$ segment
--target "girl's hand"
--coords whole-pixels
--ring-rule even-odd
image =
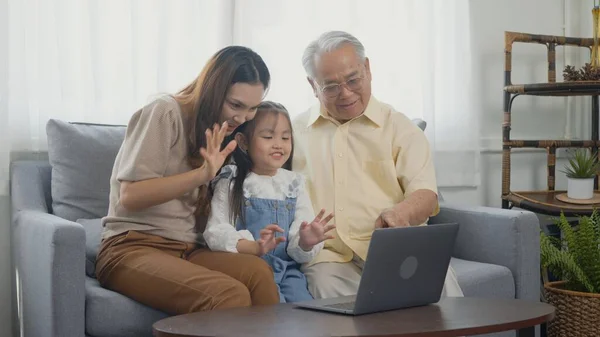
[[[207,147],[200,149],[200,155],[204,158],[204,162],[200,169],[205,172],[207,181],[215,177],[218,171],[222,166],[228,155],[234,150],[237,145],[234,139],[222,150],[220,150],[223,141],[226,135],[228,128],[227,122],[225,122],[220,126],[215,124],[212,130],[208,128],[206,131]]]
[[[308,223],[305,221],[301,224],[299,232],[299,247],[305,251],[309,251],[317,244],[323,241],[334,238],[333,236],[326,233],[335,228],[335,224],[327,224],[333,217],[333,213],[330,213],[325,219],[321,219],[325,212],[325,209],[322,209],[312,222]]]
[[[285,241],[285,237],[275,237],[276,232],[284,233],[284,230],[275,224],[268,225],[260,231],[260,238],[261,239],[257,240],[258,246],[258,250],[257,255],[262,256],[275,249],[278,244]]]

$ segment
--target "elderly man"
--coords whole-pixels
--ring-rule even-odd
[[[316,299],[356,294],[372,233],[375,228],[413,226],[425,223],[429,216],[437,214],[438,209],[436,179],[428,142],[423,132],[405,116],[372,96],[370,65],[363,46],[354,36],[344,32],[332,31],[323,34],[305,49],[303,63],[310,84],[319,103],[296,118],[294,122],[295,138],[294,170],[304,173],[314,208],[334,211],[337,228],[333,239],[326,242],[325,247],[315,259],[303,268],[308,280],[310,291]],[[449,273],[451,281],[446,280],[446,295],[462,295],[453,274]]]

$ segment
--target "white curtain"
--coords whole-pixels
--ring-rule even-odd
[[[474,108],[477,94],[473,86],[468,0],[296,0],[196,0],[192,1],[142,0],[0,0],[0,152],[0,195],[7,192],[10,153],[46,151],[45,124],[49,118],[109,124],[125,124],[133,112],[157,94],[177,91],[196,77],[209,57],[220,48],[232,44],[246,45],[257,51],[265,60],[272,74],[272,86],[266,99],[282,102],[294,116],[316,103],[301,64],[302,51],[310,41],[326,30],[345,30],[357,36],[364,44],[372,66],[374,95],[412,118],[423,118],[428,124],[426,132],[434,150],[439,186],[476,186],[478,182],[478,122]]]

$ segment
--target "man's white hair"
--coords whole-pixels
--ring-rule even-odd
[[[352,45],[358,56],[363,62],[366,59],[364,46],[358,39],[349,33],[341,31],[330,31],[324,33],[306,47],[302,57],[302,61],[305,71],[309,77],[314,79],[316,71],[315,66],[315,57],[322,54],[336,50],[348,44]]]

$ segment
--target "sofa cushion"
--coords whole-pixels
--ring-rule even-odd
[[[152,336],[152,325],[157,321],[167,317],[169,315],[143,305],[121,294],[102,288],[96,279],[86,277],[86,282],[85,286],[86,292],[85,311],[86,323],[86,335],[108,337],[134,337]]]
[[[95,278],[95,268],[96,260],[101,240],[102,229],[101,218],[96,219],[80,219],[76,221],[84,227],[86,240],[86,263],[85,270],[87,276]]]
[[[125,136],[126,127],[94,124],[70,123],[54,119],[50,119],[47,124],[46,129],[48,141],[48,151],[49,161],[52,167],[51,186],[52,203],[53,213],[58,216],[73,221],[82,218],[99,218],[105,216],[108,212],[110,177],[116,156]]]
[[[515,298],[515,289],[514,278],[511,271],[507,267],[503,266],[464,260],[456,258],[451,258],[451,264],[456,274],[458,282],[465,296],[470,297]]]

